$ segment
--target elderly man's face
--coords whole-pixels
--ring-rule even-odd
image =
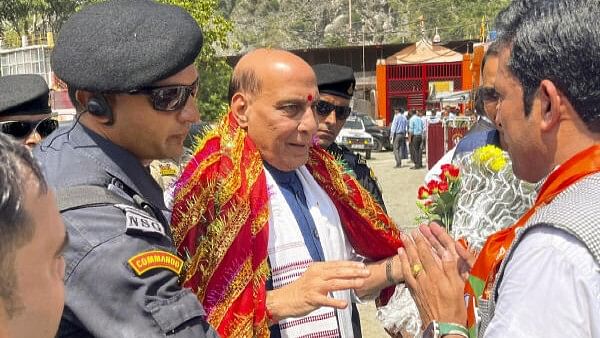
[[[530,182],[537,182],[547,174],[545,166],[549,161],[543,156],[545,147],[541,137],[540,124],[541,117],[539,100],[535,99],[530,115],[525,116],[525,109],[523,99],[524,95],[522,86],[510,71],[507,65],[510,57],[510,48],[505,48],[500,52],[498,72],[495,83],[495,87],[498,97],[497,113],[495,122],[504,141],[503,145],[513,161],[513,169],[516,176]]]
[[[248,98],[248,110],[246,114],[248,135],[256,145],[263,159],[276,168],[283,171],[291,171],[305,164],[308,159],[308,152],[317,128],[316,114],[314,108],[318,95],[315,76],[308,65],[298,64],[291,62],[281,62],[273,65],[262,73],[260,93]]]

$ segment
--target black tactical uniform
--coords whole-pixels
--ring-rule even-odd
[[[140,159],[129,150],[116,144],[112,135],[100,135],[84,125],[99,127],[102,120],[108,130],[112,124],[124,123],[120,118],[138,107],[124,106],[115,114],[104,93],[131,94],[178,73],[192,65],[202,46],[202,33],[195,20],[181,8],[145,0],[114,0],[88,6],[71,17],[62,27],[52,57],[52,66],[55,72],[70,88],[84,90],[92,94],[83,104],[86,108],[78,114],[90,114],[89,119],[61,128],[47,138],[34,152],[42,166],[49,185],[56,191],[58,203],[71,241],[65,251],[66,269],[66,293],[65,306],[57,337],[180,337],[217,337],[206,320],[204,311],[195,294],[180,285],[179,279],[184,272],[183,260],[178,256],[172,240],[162,191]],[[166,100],[169,96],[159,88],[161,98],[146,93],[147,103],[156,110],[156,100]],[[177,114],[181,111],[158,111],[148,113]],[[140,135],[144,130],[129,131]],[[114,133],[124,133],[119,129],[114,129]]]
[[[43,166],[48,183],[56,190],[59,203],[69,236],[69,245],[65,252],[66,268],[65,282],[66,288],[65,308],[57,337],[188,337],[217,337],[204,319],[203,308],[191,290],[180,287],[178,280],[181,270],[181,260],[168,254],[176,255],[169,229],[162,191],[147,169],[130,153],[77,123],[72,130],[63,127],[44,141],[33,153]],[[160,257],[164,261],[155,268],[136,263],[136,255],[146,254],[150,257]]]
[[[333,142],[327,149],[327,151],[337,158],[342,159],[354,173],[356,178],[367,191],[369,191],[374,198],[386,212],[386,209],[380,188],[372,170],[368,166],[365,160],[359,155],[353,152],[345,146],[341,146]]]

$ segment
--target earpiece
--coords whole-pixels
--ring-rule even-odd
[[[95,116],[102,117],[107,117],[109,120],[106,125],[111,125],[114,121],[112,112],[110,107],[108,103],[103,95],[95,95],[91,97],[87,104],[87,111],[91,114]]]
[[[91,114],[96,116],[103,117],[107,115],[107,110],[108,112],[109,108],[104,97],[100,96],[94,96],[88,101],[87,105],[87,109]]]

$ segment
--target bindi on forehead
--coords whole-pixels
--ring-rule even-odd
[[[307,100],[310,104],[312,102],[314,98],[312,94],[308,94],[307,99]]]

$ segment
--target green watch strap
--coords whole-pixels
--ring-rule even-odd
[[[469,336],[467,328],[462,325],[454,323],[452,323],[438,322],[439,337],[443,337],[447,335],[459,335],[462,337],[469,338]]]

